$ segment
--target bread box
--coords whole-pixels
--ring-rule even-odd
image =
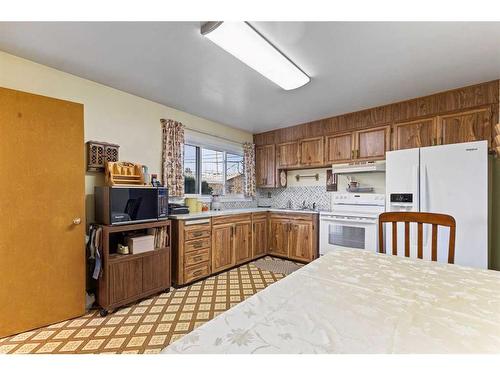
[[[155,250],[154,243],[154,235],[145,235],[143,236],[129,237],[127,241],[127,245],[128,245],[130,253],[134,254],[142,253]]]

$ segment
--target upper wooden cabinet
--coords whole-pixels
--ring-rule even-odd
[[[491,107],[487,107],[485,108],[441,116],[438,117],[439,144],[445,144],[458,143],[482,140],[486,140],[490,141],[492,121],[492,114]]]
[[[300,165],[309,167],[314,166],[322,166],[324,163],[324,137],[316,137],[314,138],[305,139],[300,141]]]
[[[336,163],[347,162],[351,160],[353,155],[353,133],[344,133],[342,134],[326,136],[325,141],[326,148],[325,153],[325,163]]]
[[[298,141],[293,141],[295,142],[291,142],[281,143],[276,145],[277,149],[276,151],[277,169],[284,169],[288,168],[297,167],[300,165],[300,150]]]
[[[383,126],[354,132],[355,146],[354,155],[356,159],[367,160],[371,160],[384,159],[386,151],[390,150],[390,126]]]
[[[272,145],[258,146],[256,148],[256,187],[275,187],[275,178],[276,173],[275,160],[275,146],[273,143]]]
[[[393,149],[397,150],[404,149],[429,146],[437,144],[437,119],[435,117],[413,121],[394,124],[393,131]]]

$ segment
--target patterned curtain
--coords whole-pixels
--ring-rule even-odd
[[[245,179],[245,196],[250,197],[254,197],[256,194],[255,156],[255,145],[247,142],[243,144],[244,155],[243,156],[244,171]]]
[[[183,155],[184,141],[184,126],[178,121],[161,119],[162,129],[162,180],[164,184],[169,190],[169,195],[175,197],[184,195]]]

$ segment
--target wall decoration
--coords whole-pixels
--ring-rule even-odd
[[[107,162],[115,162],[119,161],[119,145],[104,142],[96,141],[86,141],[87,147],[87,172],[104,172],[105,168]]]
[[[332,169],[327,169],[326,172],[326,190],[329,191],[337,191],[338,181],[338,175],[334,173],[333,173]]]

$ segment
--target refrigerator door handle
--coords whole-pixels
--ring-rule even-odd
[[[414,164],[413,169],[413,179],[412,183],[413,187],[413,210],[417,212],[420,211],[420,199],[419,172],[419,166]]]
[[[420,212],[429,212],[428,207],[428,199],[429,195],[427,183],[427,165],[423,164],[422,167],[421,179],[420,200]],[[428,246],[429,236],[429,225],[423,225],[423,245],[425,249]]]

